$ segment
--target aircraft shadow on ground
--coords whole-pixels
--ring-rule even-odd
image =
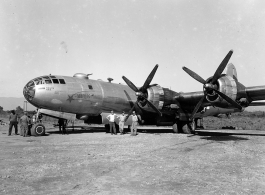
[[[78,127],[74,127],[74,131],[72,127],[67,128],[67,134],[76,134],[89,133],[106,132],[105,128],[103,127],[82,127],[76,126]],[[172,133],[174,132],[170,129],[138,129],[137,133],[138,132],[154,134],[168,133]],[[46,133],[51,134],[61,134],[63,133],[58,130],[60,129],[55,129],[57,130],[50,130]],[[126,133],[131,133],[129,132],[131,131],[126,128],[124,129]],[[119,131],[120,130],[116,129],[116,132],[119,133]]]
[[[244,132],[236,132],[236,130],[233,130],[233,132],[218,132],[202,131],[198,132],[197,130],[196,134],[202,136],[225,136],[238,135],[253,136],[265,136],[265,130],[263,134],[259,133],[255,134],[256,133],[248,133],[246,129],[246,132],[242,133]]]
[[[200,139],[215,141],[245,141],[250,139],[246,138],[245,138],[232,135],[225,135],[219,136],[221,135],[217,135],[215,136],[203,137]]]
[[[264,130],[264,134],[259,134],[247,133],[249,132],[244,133],[240,132],[241,133],[234,132],[237,130],[233,130],[233,132],[213,132],[209,131],[205,130],[207,131],[197,131],[195,136],[209,136],[207,138],[205,137],[201,139],[215,140],[218,141],[223,140],[223,141],[227,140],[230,141],[234,139],[235,140],[247,140],[246,138],[236,137],[235,138],[236,135],[240,136],[244,135],[249,136],[265,136],[265,132]],[[91,133],[106,132],[105,128],[103,127],[89,127],[75,126],[73,131],[72,127],[67,128],[67,130],[66,134],[74,134]],[[158,129],[153,129],[149,128],[151,129],[138,129],[138,131],[136,132],[151,134],[156,134],[158,135],[164,133],[172,133],[173,135],[173,131],[170,129],[162,129],[164,128]],[[56,130],[52,129],[54,130],[49,130],[46,135],[53,134],[62,134],[57,128]],[[131,132],[126,128],[125,127],[125,132],[129,134]],[[119,133],[119,129],[116,129],[117,133]],[[188,137],[193,136],[195,135],[189,135],[190,136]]]
[[[78,128],[73,129],[71,128],[67,128],[66,133],[67,134],[76,134],[89,133],[104,132],[105,132],[105,129],[103,128],[80,128],[82,129]],[[53,134],[61,134],[63,133],[58,130],[53,130],[55,131],[49,131],[46,133]]]
[[[240,137],[241,136],[265,136],[265,134],[259,134],[241,133],[236,133],[216,132],[197,132],[196,136],[202,136],[201,139],[215,141],[242,141],[249,140],[248,138]]]

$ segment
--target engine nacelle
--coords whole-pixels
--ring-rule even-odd
[[[224,75],[218,79],[217,84],[218,90],[235,101],[237,96],[237,83],[235,79],[230,76],[226,75]],[[206,97],[207,100],[217,106],[222,107],[227,107],[231,106],[230,104],[216,93],[213,90],[212,93],[208,93]]]
[[[162,110],[164,106],[167,106],[173,103],[174,101],[174,99],[173,99],[177,94],[177,93],[167,88],[163,88],[159,85],[157,85],[147,88],[147,92],[148,96],[147,98],[157,109]],[[146,104],[140,104],[140,107],[141,105],[143,109],[153,112],[154,111],[151,107],[150,109]]]

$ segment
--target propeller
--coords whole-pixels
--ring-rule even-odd
[[[158,63],[153,69],[147,78],[142,87],[138,88],[127,78],[124,76],[122,76],[123,79],[126,83],[132,90],[136,92],[137,100],[134,104],[134,105],[129,112],[125,120],[126,122],[129,116],[130,116],[137,105],[139,101],[146,101],[149,106],[161,116],[162,116],[162,113],[148,100],[146,96],[147,90],[150,86],[150,84],[158,68]],[[152,84],[151,86],[153,86]]]
[[[215,92],[229,103],[235,107],[241,110],[242,110],[242,107],[236,102],[226,95],[221,92],[217,90],[217,86],[214,84],[220,77],[227,64],[231,57],[233,53],[233,50],[230,50],[218,67],[209,83],[206,81],[196,73],[189,69],[185,67],[183,67],[183,70],[193,78],[199,82],[203,84],[204,91],[204,95],[197,104],[194,109],[191,115],[190,120],[193,120],[195,115],[202,104],[206,96],[209,91],[213,91]]]

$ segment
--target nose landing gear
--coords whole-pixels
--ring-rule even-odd
[[[37,123],[33,125],[31,129],[31,135],[34,136],[44,136],[45,134],[45,126],[41,123]]]

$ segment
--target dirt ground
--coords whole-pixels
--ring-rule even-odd
[[[39,137],[22,137],[18,135],[7,136],[7,126],[0,126],[0,194],[57,194],[77,195],[92,194],[265,194],[265,133],[255,134],[236,134],[236,135],[202,132],[197,135],[174,134],[169,132],[155,131],[140,133],[136,136],[124,135],[110,135],[92,128],[86,131],[80,130],[70,131],[68,135],[58,134],[58,130],[50,125],[47,131],[47,136]]]

